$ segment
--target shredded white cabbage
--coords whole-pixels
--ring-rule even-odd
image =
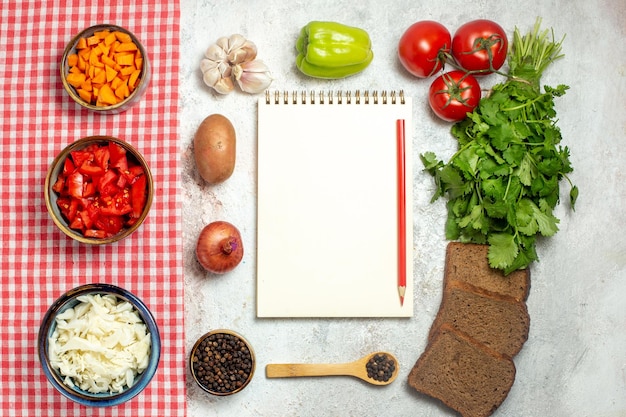
[[[70,387],[77,386],[81,389],[93,393],[118,393],[133,385],[135,378],[147,368],[151,346],[150,334],[135,308],[127,301],[119,300],[113,295],[90,294],[77,297],[80,303],[58,315],[56,319],[57,326],[49,340],[49,354],[51,365],[64,376],[64,383]]]

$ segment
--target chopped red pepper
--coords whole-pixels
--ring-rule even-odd
[[[128,166],[126,154],[126,150],[120,145],[114,142],[110,142],[108,147],[110,156],[110,165],[113,167],[118,169],[120,173],[128,170]]]
[[[147,179],[143,169],[133,158],[128,158],[126,149],[117,143],[109,142],[108,144],[92,145],[77,151],[72,151],[64,163],[63,168],[52,188],[58,195],[57,203],[63,216],[68,222],[70,228],[78,230],[86,237],[101,238],[112,236],[135,223],[143,211],[147,201]]]
[[[140,217],[147,200],[146,183],[146,175],[142,175],[137,177],[135,182],[131,185],[131,196],[130,201],[132,208],[131,217],[136,218]]]
[[[67,178],[66,185],[67,193],[70,197],[77,198],[83,198],[84,180],[84,175],[77,171],[73,171]]]

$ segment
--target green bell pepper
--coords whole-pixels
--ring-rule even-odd
[[[365,69],[373,59],[373,54],[370,37],[365,30],[333,22],[312,21],[302,28],[296,43],[297,54],[296,63],[299,70],[306,75],[317,78],[334,79],[343,78],[357,73]]]

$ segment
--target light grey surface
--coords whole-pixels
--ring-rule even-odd
[[[532,266],[532,287],[528,301],[531,323],[529,340],[515,360],[518,375],[511,391],[496,416],[594,416],[611,417],[626,416],[626,246],[624,241],[626,193],[624,163],[626,140],[626,81],[625,37],[626,7],[625,0],[566,0],[507,2],[498,0],[418,2],[414,0],[370,1],[258,0],[247,1],[181,0],[181,148],[187,349],[209,329],[228,328],[241,332],[253,344],[258,362],[254,379],[244,391],[232,397],[212,398],[188,381],[189,416],[451,416],[455,414],[442,405],[412,391],[405,382],[408,372],[425,347],[427,332],[440,302],[445,244],[443,229],[445,210],[443,201],[429,204],[434,182],[423,172],[417,154],[431,150],[444,157],[455,151],[448,125],[433,118],[425,99],[430,82],[413,78],[402,69],[396,58],[396,45],[403,31],[415,21],[433,18],[451,30],[474,18],[490,18],[500,23],[510,36],[515,26],[527,31],[539,15],[545,27],[553,27],[557,37],[567,34],[563,49],[566,57],[548,70],[542,82],[549,85],[566,84],[572,88],[557,103],[559,122],[575,170],[571,178],[581,189],[576,211],[569,211],[566,182],[562,182],[562,203],[557,210],[561,232],[538,246],[540,261]],[[256,319],[255,311],[256,139],[256,102],[259,97],[236,92],[220,97],[203,85],[199,65],[205,49],[219,37],[240,32],[258,45],[258,57],[268,64],[274,78],[271,88],[282,90],[403,90],[414,98],[413,165],[414,187],[414,296],[415,314],[412,319],[322,319],[292,320]],[[339,81],[321,81],[302,76],[295,67],[294,43],[301,27],[311,20],[332,20],[365,28],[370,33],[376,56],[370,67],[359,75]],[[378,349],[392,351],[399,359],[401,370],[397,381],[386,387],[374,387],[349,377],[289,380],[266,380],[264,369],[269,362],[346,362]],[[220,186],[204,184],[195,170],[191,148],[193,134],[203,118],[215,112],[229,116],[237,131],[237,164],[233,176]],[[245,249],[244,262],[231,273],[214,277],[201,271],[194,254],[197,235],[205,224],[218,219],[233,222],[243,234]]]

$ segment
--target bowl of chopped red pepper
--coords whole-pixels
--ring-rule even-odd
[[[46,177],[44,190],[46,206],[55,224],[68,236],[80,242],[88,244],[104,244],[116,242],[128,236],[138,229],[148,215],[153,197],[153,179],[147,163],[143,156],[130,144],[120,139],[108,136],[91,136],[80,139],[69,145],[58,154],[50,166]]]

